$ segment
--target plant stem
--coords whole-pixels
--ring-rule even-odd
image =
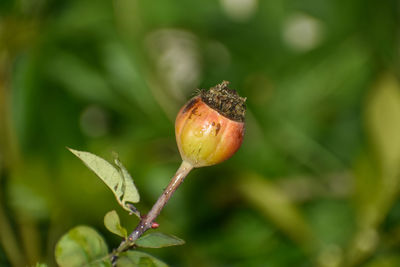
[[[6,255],[10,261],[13,266],[26,266],[27,263],[23,254],[20,249],[12,228],[10,223],[0,202],[0,243],[2,246]]]
[[[10,103],[11,97],[10,79],[11,73],[11,63],[13,58],[13,54],[9,54],[6,46],[5,57],[0,60],[0,183],[6,172],[10,172],[12,167],[19,162],[18,151],[12,130],[14,128],[12,124]],[[26,266],[27,262],[25,256],[21,250],[18,243],[18,239],[14,231],[6,212],[6,207],[5,203],[2,203],[3,197],[1,189],[0,191],[0,244],[12,266]]]
[[[121,242],[120,246],[116,249],[112,255],[112,261],[114,265],[119,253],[124,251],[133,246],[136,240],[144,233],[151,228],[153,223],[162,210],[178,187],[181,185],[185,178],[188,174],[193,168],[191,164],[185,161],[183,161],[168,185],[164,190],[162,194],[158,199],[149,212],[149,213],[142,218],[137,226],[134,230],[125,241]]]

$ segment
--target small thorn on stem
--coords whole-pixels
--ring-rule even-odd
[[[159,226],[159,224],[155,222],[152,222],[151,228],[154,229],[158,228]]]

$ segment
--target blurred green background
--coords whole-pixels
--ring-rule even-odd
[[[195,88],[208,88],[224,80],[231,80],[231,87],[247,98],[246,136],[242,147],[234,157],[220,165],[194,170],[158,218],[161,231],[179,236],[187,241],[185,246],[149,251],[172,266],[316,266],[325,267],[348,266],[385,267],[400,266],[400,66],[400,10],[399,1],[345,0],[223,0],[217,1],[104,0],[0,0],[0,266],[31,266],[39,261],[54,266],[54,246],[61,235],[74,226],[84,224],[91,225],[106,237],[110,249],[116,247],[120,241],[103,227],[103,214],[113,209],[124,215],[121,221],[131,229],[138,223],[136,217],[126,215],[104,184],[64,147],[69,147],[93,152],[110,160],[115,150],[133,176],[142,198],[139,209],[146,212],[155,201],[181,162],[174,138],[174,119],[178,110],[193,94]]]

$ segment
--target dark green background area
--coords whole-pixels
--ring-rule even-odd
[[[143,213],[149,210],[180,164],[180,156],[175,143],[174,120],[179,109],[194,93],[196,88],[209,88],[225,79],[242,96],[247,97],[246,133],[242,147],[231,159],[218,165],[194,170],[157,219],[162,232],[173,234],[187,241],[183,246],[147,251],[172,266],[269,266],[327,267],[348,266],[384,267],[400,266],[400,203],[398,199],[400,182],[400,30],[399,1],[281,0],[277,1],[247,0],[194,1],[128,0],[0,0],[0,266],[31,266],[40,261],[54,267],[54,245],[62,235],[75,225],[91,225],[105,237],[111,250],[121,242],[104,228],[103,216],[114,208],[121,216],[122,224],[132,231],[138,220],[119,207],[112,194],[66,147],[89,151],[110,160],[114,150],[132,175],[142,197],[138,207]]]

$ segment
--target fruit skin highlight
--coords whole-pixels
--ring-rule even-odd
[[[245,98],[240,97],[236,92],[228,87],[229,82],[224,81],[207,91],[201,89],[200,94],[188,101],[186,105],[182,107],[177,116],[175,123],[175,131],[177,143],[182,159],[194,167],[203,167],[217,164],[229,158],[238,150],[242,143],[244,135],[245,127],[244,117],[245,115]]]

